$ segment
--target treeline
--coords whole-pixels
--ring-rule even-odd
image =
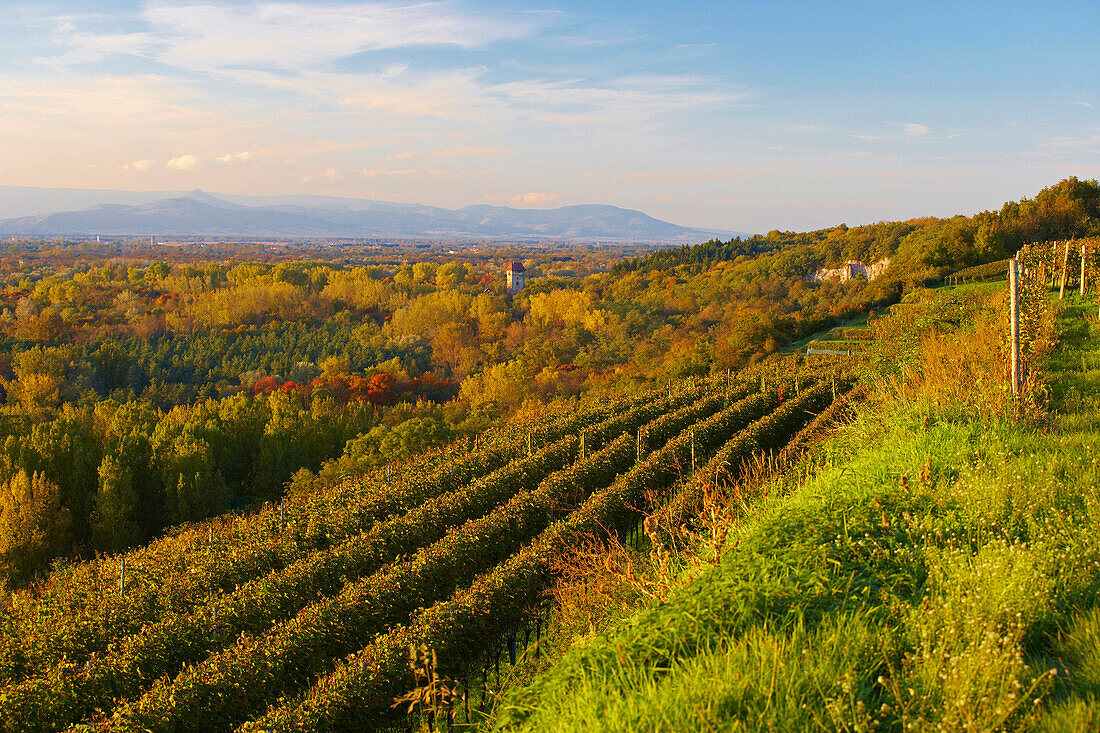
[[[679,248],[663,249],[642,257],[624,260],[615,264],[611,271],[616,274],[638,271],[663,270],[686,265],[694,266],[696,270],[703,269],[716,262],[734,260],[740,257],[757,255],[777,249],[780,245],[772,240],[753,236],[745,242],[737,237],[725,243],[718,240],[713,240],[697,245],[684,245]]]
[[[318,378],[347,380],[353,365],[381,366],[402,375],[430,373],[430,351],[420,344],[373,341],[347,319],[329,319],[319,323],[297,322],[272,322],[245,329],[211,330],[188,336],[166,333],[146,338],[137,336],[107,337],[92,343],[64,343],[58,346],[40,346],[33,342],[8,341],[9,354],[0,354],[0,374],[8,399],[30,409],[77,400],[88,394],[120,400],[147,398],[163,409],[208,397],[220,397],[238,391],[249,391],[260,378],[274,379],[281,386],[288,381],[304,386],[314,384]],[[405,396],[442,399],[458,390],[444,379],[429,379],[415,385]],[[31,374],[58,383],[58,392],[25,389]],[[406,386],[416,380],[404,378]]]
[[[1041,190],[1034,198],[1005,203],[1000,210],[944,219],[928,218],[850,228],[845,225],[803,233],[774,231],[744,240],[715,241],[658,252],[618,263],[612,271],[623,272],[693,266],[707,266],[715,262],[735,260],[778,251],[780,274],[800,276],[822,267],[835,267],[850,259],[867,263],[894,257],[890,274],[900,282],[932,281],[951,271],[1011,256],[1027,243],[1100,235],[1100,186],[1097,181],[1071,177]]]
[[[340,470],[354,473],[394,460],[400,460],[459,436],[439,406],[408,403],[384,412],[369,400],[338,402],[328,389],[316,389],[310,399],[295,390],[261,388],[254,396],[244,393],[162,411],[143,401],[119,403],[109,399],[84,406],[66,405],[54,416],[40,419],[6,413],[0,428],[0,551],[0,577],[18,581],[30,577],[52,558],[118,550],[148,541],[167,527],[198,520],[262,500],[278,499],[294,474],[302,469],[317,470],[326,462],[344,456]]]
[[[293,472],[303,467],[314,468],[341,452],[346,441],[374,425],[374,412],[369,403],[356,409],[341,408],[328,400],[303,401],[299,396],[279,390],[257,398],[241,395],[160,411],[147,403],[105,401],[82,407],[67,405],[54,417],[40,420],[10,416],[4,421],[0,463],[0,574],[15,579],[26,578],[50,559],[79,552],[112,551],[146,541],[166,527],[210,516],[254,497],[277,497]]]

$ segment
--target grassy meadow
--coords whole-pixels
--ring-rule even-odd
[[[616,553],[578,552],[556,591],[560,609],[542,645],[545,653],[516,667],[485,724],[497,730],[892,730],[1080,730],[1100,728],[1100,370],[1100,330],[1093,302],[1072,300],[1039,308],[1029,345],[1034,361],[1026,397],[1014,401],[1007,389],[1003,283],[921,291],[873,324],[875,349],[865,367],[873,396],[856,415],[787,470],[730,488],[716,517],[685,548],[664,543],[656,531],[636,547],[619,547]]]

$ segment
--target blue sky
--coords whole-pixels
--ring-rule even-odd
[[[483,203],[538,207],[597,202],[636,208],[675,223],[742,230],[801,229],[919,216],[970,213],[1028,195],[1069,175],[1100,177],[1100,3],[1081,2],[550,2],[540,3],[139,0],[25,3],[4,1],[0,15],[0,185],[158,190],[199,188],[222,193],[345,195],[455,207]]]

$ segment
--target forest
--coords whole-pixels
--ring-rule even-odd
[[[290,244],[153,245],[129,242],[5,242],[0,249],[0,439],[0,577],[15,588],[31,583],[54,563],[137,547],[171,529],[228,512],[247,514],[270,502],[479,436],[510,420],[585,397],[639,394],[670,381],[726,374],[760,363],[789,343],[891,303],[958,270],[1010,256],[1027,243],[1100,235],[1100,186],[1072,177],[993,212],[799,232],[782,232],[627,256],[616,250],[479,249],[473,253],[431,248],[322,247]],[[813,271],[855,261],[870,264],[888,258],[890,265],[877,279],[814,280]],[[513,258],[525,262],[529,285],[514,295],[507,292],[502,271]]]

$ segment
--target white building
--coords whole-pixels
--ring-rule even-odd
[[[514,294],[522,290],[525,284],[525,269],[522,263],[517,261],[513,261],[506,270],[507,280],[507,289],[510,294]]]

